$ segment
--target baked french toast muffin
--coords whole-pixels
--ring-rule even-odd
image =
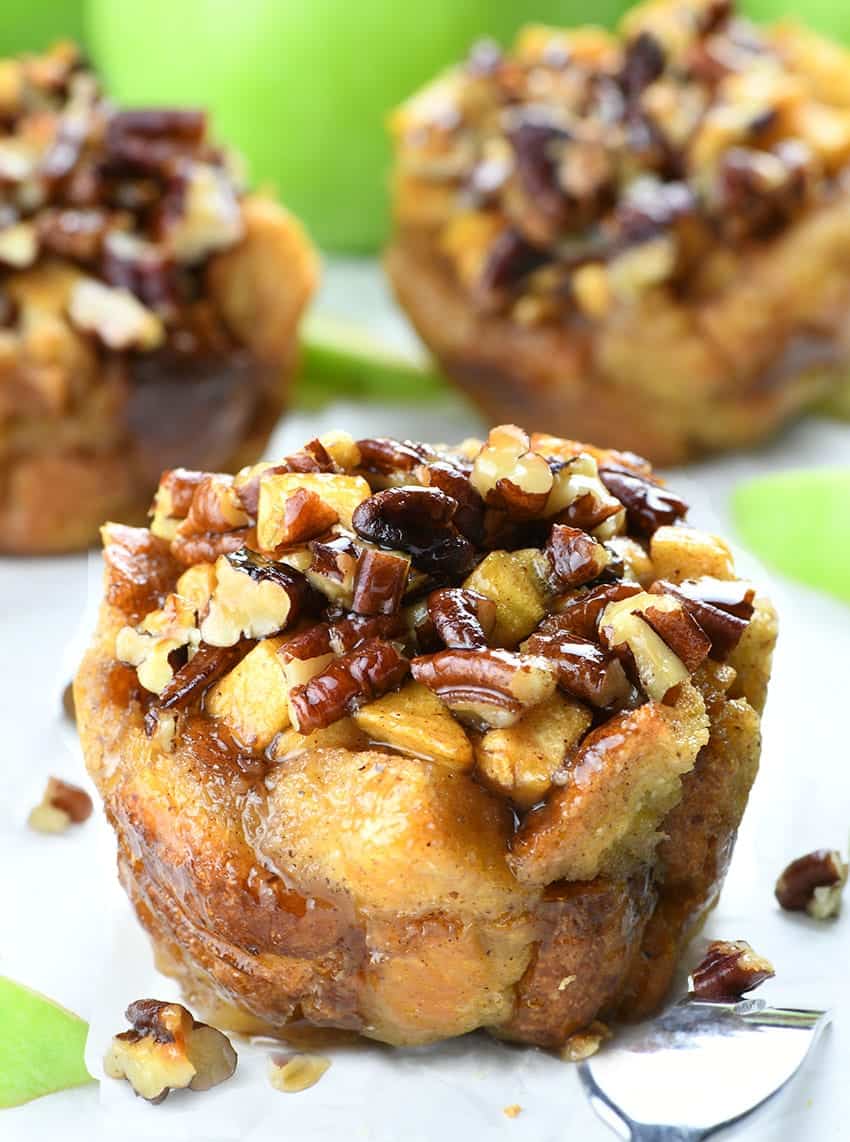
[[[204,111],[166,108],[122,110],[112,107],[72,46],[62,44],[43,56],[0,60],[0,551],[37,553],[75,549],[94,543],[104,518],[141,522],[162,470],[181,462],[205,468],[234,468],[257,459],[283,406],[295,355],[297,322],[316,284],[316,258],[297,220],[271,200],[244,193],[236,159],[210,140]]]
[[[658,464],[679,464],[702,454],[754,444],[848,380],[850,311],[850,54],[806,30],[784,24],[761,28],[737,16],[730,0],[653,0],[628,12],[617,35],[595,28],[528,27],[507,54],[486,43],[400,108],[391,121],[397,153],[394,177],[395,234],[385,262],[397,296],[427,346],[493,422],[516,419],[640,452]]]
[[[760,723],[776,630],[774,610],[736,571],[726,543],[685,524],[687,505],[658,481],[641,458],[505,426],[455,448],[331,433],[280,462],[246,468],[235,477],[177,469],[162,476],[149,529],[104,526],[105,594],[97,630],[74,685],[77,716],[86,761],[117,835],[119,872],[164,971],[177,977],[194,1008],[215,1024],[287,1036],[299,1024],[347,1029],[393,1044],[422,1044],[484,1027],[500,1037],[554,1047],[597,1018],[636,1017],[662,1001],[681,950],[717,898],[759,759]]]

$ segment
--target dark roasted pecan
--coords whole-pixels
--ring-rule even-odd
[[[718,174],[719,199],[718,210],[728,237],[738,239],[751,235],[761,238],[768,237],[786,225],[806,206],[814,157],[804,143],[795,141],[776,152],[735,147],[727,151],[721,159]]]
[[[290,703],[294,724],[300,733],[307,734],[326,727],[351,713],[365,703],[372,701],[398,686],[408,672],[409,663],[392,644],[376,639],[369,639],[353,650],[337,659],[306,683],[290,691]]]
[[[621,82],[627,98],[630,102],[635,102],[646,88],[662,75],[665,68],[666,60],[664,48],[655,37],[645,30],[626,45],[624,61],[621,76]]]
[[[457,501],[436,488],[402,487],[388,489],[377,493],[359,505],[353,513],[353,525],[356,532],[369,542],[408,553],[415,567],[432,574],[453,576],[462,575],[470,569],[474,561],[474,550],[468,539],[459,532],[453,522],[457,509]]]
[[[361,615],[378,615],[393,614],[398,611],[406,587],[410,566],[410,558],[365,547],[359,556],[354,586],[352,610]]]
[[[489,636],[495,625],[497,614],[496,604],[489,598],[473,590],[458,588],[444,588],[431,593],[427,600],[428,613],[436,633],[448,648],[473,649],[487,646]]]
[[[283,464],[279,468],[280,472],[325,473],[335,472],[337,468],[331,456],[318,438],[314,438],[298,451],[286,457]]]
[[[554,590],[560,590],[580,586],[597,578],[609,564],[609,556],[604,546],[583,531],[563,524],[557,524],[552,527],[545,549],[552,572]]]
[[[107,213],[100,209],[47,209],[37,216],[36,225],[41,248],[48,252],[84,263],[91,262],[98,258],[105,237],[111,223]]]
[[[652,607],[640,612],[640,617],[649,624],[684,664],[689,673],[693,673],[709,654],[711,649],[711,640],[682,604],[674,610],[664,610]]]
[[[691,989],[695,997],[702,1000],[734,1002],[776,974],[773,965],[766,959],[756,954],[746,941],[712,941],[704,958],[691,974]]]
[[[358,549],[349,536],[342,535],[326,540],[313,540],[308,545],[313,558],[305,574],[311,584],[333,603],[337,603],[348,608],[353,597],[355,572],[357,567]]]
[[[848,876],[848,867],[837,850],[819,849],[793,860],[785,869],[777,881],[775,888],[776,899],[782,908],[789,911],[805,911],[815,918],[821,920],[837,916],[840,910],[842,893]]]
[[[193,152],[203,140],[206,129],[206,116],[202,110],[183,110],[162,108],[120,111],[111,115],[108,122],[104,144],[107,163],[110,167],[125,168],[160,175],[174,172],[176,160]]]
[[[119,230],[112,230],[105,235],[102,245],[100,264],[101,273],[105,281],[114,287],[126,289],[135,295],[147,306],[161,313],[166,312],[169,316],[177,312],[184,293],[179,274],[173,260],[165,250],[132,234]]]
[[[565,227],[570,215],[569,202],[559,182],[559,167],[564,147],[570,136],[563,127],[549,120],[545,112],[533,115],[527,111],[505,132],[514,152],[516,176],[523,200],[529,209],[521,223],[522,228],[533,222],[534,233],[529,235],[536,239],[549,240]]]
[[[92,799],[84,789],[60,779],[51,776],[48,781],[43,801],[60,810],[66,814],[72,823],[80,824],[86,821],[91,815],[93,811]]]
[[[665,580],[655,582],[649,589],[651,594],[668,594],[680,600],[711,641],[710,657],[719,661],[724,661],[737,645],[753,614],[754,589],[748,583],[738,580],[724,581],[705,576],[696,580],[687,580],[677,584]]]
[[[425,446],[408,441],[401,441],[389,438],[369,438],[356,441],[361,457],[361,465],[365,470],[387,475],[402,472],[411,472],[419,464],[428,457],[429,451]]]
[[[446,461],[441,461],[418,465],[414,471],[416,478],[425,486],[435,487],[454,499],[458,505],[453,521],[458,530],[476,546],[480,546],[484,537],[484,504],[481,497],[470,481],[468,474]]]
[[[245,653],[250,643],[239,643],[230,647],[213,647],[202,643],[191,659],[180,668],[159,695],[155,703],[156,709],[184,709],[199,699],[208,688],[223,675],[231,670]],[[146,729],[150,729],[146,720]]]
[[[615,602],[640,593],[642,588],[636,584],[622,582],[609,585],[604,585],[565,597],[557,603],[557,608],[560,627],[567,633],[573,634],[587,640],[596,640],[598,636],[598,623],[601,613],[610,602]]]
[[[517,287],[524,278],[550,260],[551,256],[534,246],[515,230],[507,229],[496,238],[491,247],[486,259],[479,283],[479,288],[482,300],[496,302],[507,292]]]
[[[541,658],[495,649],[450,649],[431,655],[412,659],[411,668],[414,678],[434,692],[456,716],[479,726],[503,727],[515,723],[528,708],[544,700],[552,694],[555,686],[555,675],[549,664]]]
[[[163,510],[164,514],[171,518],[183,519],[188,515],[196,489],[207,477],[207,473],[183,468],[176,468],[164,472],[160,480],[155,506],[160,506]]]
[[[567,616],[550,615],[541,625],[520,647],[524,652],[546,658],[555,669],[559,686],[571,694],[599,708],[613,707],[626,701],[631,693],[631,686],[618,656],[600,648],[596,643],[573,633]]]
[[[660,526],[672,524],[685,516],[689,507],[682,499],[666,489],[633,473],[607,467],[599,469],[600,479],[607,489],[619,500],[626,510],[630,531],[643,535],[652,535]]]

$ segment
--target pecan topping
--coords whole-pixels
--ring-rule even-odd
[[[501,727],[514,724],[528,708],[541,702],[551,695],[555,687],[555,674],[545,659],[496,649],[462,650],[451,649],[412,660],[411,670],[415,679],[429,688],[461,719],[488,726]]]
[[[395,614],[398,610],[407,583],[411,559],[395,554],[367,548],[362,551],[358,560],[351,610],[363,615]]]
[[[630,529],[641,535],[650,535],[661,526],[672,524],[686,515],[689,506],[681,498],[649,480],[634,473],[610,468],[601,468],[598,473],[604,485],[625,507]]]
[[[684,664],[689,673],[693,673],[705,659],[711,650],[711,640],[682,605],[669,606],[669,599],[664,608],[649,606],[641,612],[641,616],[673,651]]]
[[[228,1038],[215,1028],[194,1020],[188,1010],[179,1004],[147,999],[134,1002],[126,1009],[126,1017],[133,1029],[115,1035],[104,1060],[104,1068],[109,1077],[127,1080],[138,1095],[153,1103],[161,1103],[172,1090],[186,1088],[196,1091],[204,1091],[230,1078],[236,1070],[237,1056]]]
[[[326,727],[351,713],[365,703],[372,701],[399,685],[408,672],[409,662],[389,643],[373,638],[365,641],[355,649],[332,662],[305,684],[297,687],[290,692],[290,706],[295,726],[300,733],[307,734]]]
[[[279,632],[299,618],[312,601],[312,592],[304,576],[284,564],[273,562],[243,549],[232,554],[220,556],[216,563],[216,586],[210,600],[208,612],[201,625],[199,637],[212,646],[232,646],[243,637],[259,638]]]
[[[348,536],[343,535],[324,541],[314,540],[308,545],[312,558],[305,572],[306,577],[313,587],[327,597],[330,602],[350,607],[352,602],[358,557],[357,548]]]
[[[289,495],[284,502],[277,524],[276,538],[280,547],[301,543],[315,538],[327,532],[339,519],[338,513],[314,491],[304,488],[298,488]]]
[[[631,693],[631,686],[621,663],[615,654],[603,650],[594,642],[573,633],[569,621],[562,616],[552,615],[522,644],[521,649],[526,653],[543,657],[550,661],[556,672],[558,684],[563,690],[599,708],[613,707],[625,701]]]
[[[279,471],[296,472],[331,473],[337,471],[337,466],[324,444],[317,437],[305,444],[304,448],[288,456]]]
[[[766,959],[756,954],[746,941],[714,941],[709,946],[704,958],[691,974],[691,990],[695,997],[701,1000],[735,1002],[745,994],[775,975],[773,965]]]
[[[34,831],[44,833],[64,833],[73,825],[83,824],[91,815],[93,810],[92,801],[88,793],[80,787],[51,776],[48,780],[41,802],[31,810],[28,819],[28,826]]]
[[[558,603],[557,609],[559,618],[563,620],[562,629],[591,641],[597,639],[599,618],[609,602],[616,602],[640,594],[642,589],[636,584],[622,582],[609,585],[603,585],[567,597]]]
[[[156,704],[156,709],[183,709],[201,697],[206,690],[219,678],[230,670],[245,653],[246,647],[240,644],[229,647],[216,647],[201,643],[190,660],[183,665],[159,694]],[[146,728],[150,728],[146,720]]]
[[[364,469],[386,475],[412,472],[416,466],[428,457],[429,450],[422,445],[407,441],[400,441],[389,438],[369,438],[356,441],[356,445],[360,452],[360,464]]]
[[[520,518],[530,518],[544,513],[553,484],[553,477],[548,463],[544,457],[530,450],[529,436],[520,429],[510,425],[491,429],[487,445],[480,451],[473,464],[470,482],[489,506],[501,508],[510,515]]]
[[[467,474],[445,461],[437,461],[432,463],[419,465],[414,471],[415,476],[423,485],[437,488],[455,500],[458,506],[452,521],[458,530],[475,545],[482,545],[484,538],[484,504],[482,498],[473,486]]]
[[[816,919],[822,920],[837,916],[840,910],[843,890],[848,878],[848,866],[836,850],[819,849],[793,860],[785,869],[777,881],[775,888],[776,899],[782,908],[789,911],[805,911]]]
[[[738,580],[725,581],[704,577],[696,580],[687,580],[677,584],[662,580],[655,582],[649,589],[651,594],[666,594],[678,599],[704,632],[711,644],[710,655],[714,660],[724,661],[737,645],[752,616],[755,593],[751,585]]]
[[[596,578],[605,570],[610,558],[605,548],[582,530],[561,524],[555,524],[544,549],[552,570],[555,588],[559,590],[579,586]]]
[[[492,600],[474,590],[458,588],[445,588],[433,592],[428,596],[427,603],[428,614],[439,637],[447,647],[454,649],[472,649],[487,646],[489,636],[496,625],[497,607]]]
[[[462,575],[471,568],[474,558],[474,551],[468,539],[459,532],[453,521],[458,507],[457,501],[436,488],[401,487],[380,491],[363,502],[354,511],[352,520],[355,531],[369,542],[409,553],[415,567],[435,575]]]

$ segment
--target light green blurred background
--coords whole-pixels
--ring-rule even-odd
[[[127,103],[168,102],[201,104],[212,108],[218,135],[244,151],[254,183],[271,185],[307,223],[319,244],[332,251],[370,252],[379,245],[387,226],[386,172],[390,158],[384,123],[388,110],[442,67],[463,55],[471,42],[486,33],[506,43],[521,24],[531,21],[571,24],[583,22],[614,23],[629,5],[623,0],[437,0],[409,6],[395,0],[0,0],[0,51],[40,48],[58,37],[83,38],[117,100]],[[743,9],[762,18],[795,13],[819,29],[850,40],[850,4],[819,0],[744,0]]]

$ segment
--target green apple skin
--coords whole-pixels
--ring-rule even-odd
[[[0,1108],[16,1106],[53,1092],[92,1082],[84,1063],[84,1050],[88,1028],[85,1021],[48,998],[5,977],[0,977]]]
[[[211,108],[218,137],[238,147],[247,157],[253,182],[274,187],[284,202],[305,220],[318,242],[327,249],[364,252],[374,249],[386,235],[388,216],[387,182],[390,154],[385,122],[389,110],[446,66],[463,57],[473,41],[486,34],[506,43],[524,22],[546,22],[564,25],[586,22],[590,9],[578,0],[436,0],[410,5],[386,0],[148,0],[88,0],[89,45],[117,101],[138,104],[146,102],[200,104]],[[591,8],[594,23],[615,23],[628,0],[600,0]]]
[[[783,472],[749,480],[736,489],[732,503],[733,517],[739,536],[755,555],[784,575],[850,603],[850,514],[847,509],[850,498],[850,468],[825,468]]]
[[[850,42],[850,7],[838,0],[806,0],[805,4],[799,0],[743,0],[741,6],[744,13],[757,21],[769,22],[782,18],[793,19],[825,35],[844,42]]]
[[[82,40],[84,21],[83,9],[85,0],[3,0],[0,4],[0,55],[5,56],[21,52],[31,52],[41,50],[60,40]]]

